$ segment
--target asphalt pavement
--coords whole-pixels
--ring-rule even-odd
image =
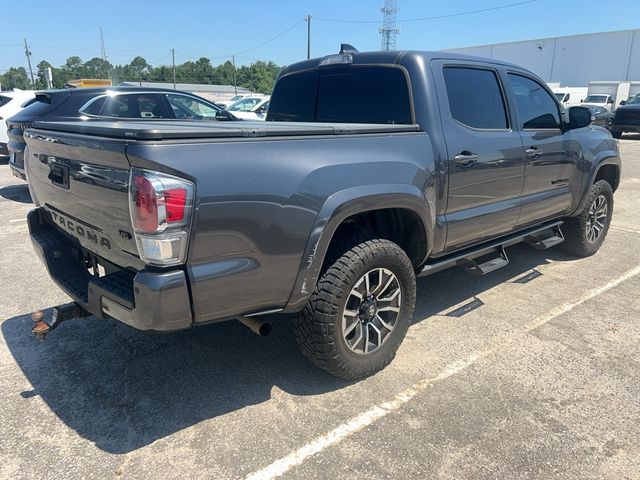
[[[406,478],[481,479],[510,478],[640,479],[640,168],[640,136],[625,136],[620,142],[624,177],[615,196],[614,221],[601,251],[587,259],[574,259],[556,248],[540,252],[522,244],[508,249],[510,265],[480,278],[454,268],[419,280],[415,319],[394,362],[381,373],[360,382],[339,381],[310,365],[296,349],[288,316],[273,316],[274,334],[261,339],[237,322],[226,322],[168,334],[138,332],[115,321],[90,319],[65,322],[42,343],[30,336],[30,312],[70,301],[51,281],[29,242],[25,216],[32,206],[26,184],[11,176],[6,161],[0,160],[0,438],[0,478],[188,478],[395,479]]]

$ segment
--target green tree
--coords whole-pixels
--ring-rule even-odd
[[[11,67],[7,72],[0,77],[0,82],[3,90],[7,90],[16,88],[23,89],[29,89],[31,86],[27,74],[25,67]]]

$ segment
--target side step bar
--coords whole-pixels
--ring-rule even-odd
[[[468,272],[474,275],[484,275],[494,271],[505,266],[509,263],[509,261],[504,248],[501,244],[495,251],[476,258],[472,260],[461,261],[457,262],[458,265]]]
[[[489,273],[507,265],[509,261],[505,251],[505,248],[524,241],[530,244],[535,248],[545,249],[562,242],[564,238],[560,229],[563,221],[556,221],[540,225],[534,228],[512,234],[484,244],[453,253],[444,257],[434,259],[427,263],[418,274],[419,277],[430,275],[457,265],[472,273],[478,275]]]
[[[564,241],[564,237],[559,226],[552,229],[541,232],[535,233],[525,237],[524,241],[526,242],[534,248],[544,250],[552,247]]]

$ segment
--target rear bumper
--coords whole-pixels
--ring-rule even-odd
[[[89,312],[99,318],[111,317],[140,330],[168,331],[184,329],[192,325],[192,314],[186,276],[183,270],[133,272],[126,270],[117,270],[101,277],[91,275],[85,265],[84,252],[77,241],[46,221],[46,217],[40,207],[28,213],[28,223],[31,239],[36,252],[45,264],[52,279],[61,288],[76,302]]]

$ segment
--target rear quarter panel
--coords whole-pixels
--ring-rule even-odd
[[[132,166],[162,170],[192,179],[196,185],[196,205],[187,265],[196,322],[203,322],[286,307],[303,262],[303,257],[319,213],[329,198],[336,193],[365,185],[373,186],[380,184],[414,185],[417,192],[425,192],[432,181],[431,145],[426,134],[420,132],[378,135],[332,136],[195,143],[153,144],[134,143],[128,147],[127,155]]]

